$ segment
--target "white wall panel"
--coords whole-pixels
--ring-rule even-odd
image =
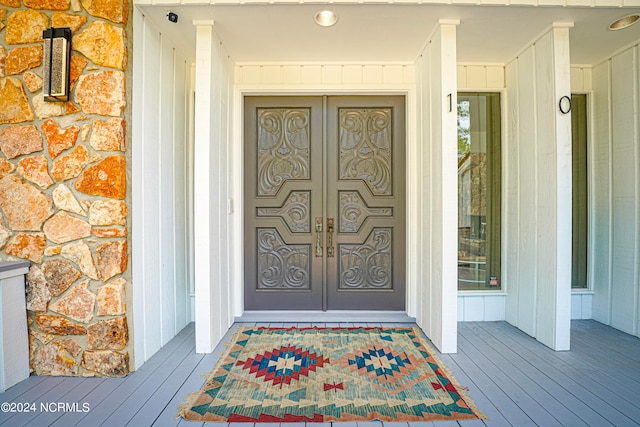
[[[503,239],[506,258],[504,286],[507,293],[505,313],[508,321],[553,349],[562,350],[569,348],[571,305],[570,280],[571,252],[571,141],[570,115],[562,115],[556,107],[561,96],[570,95],[569,24],[554,24],[553,28],[534,42],[506,67],[508,122],[503,166],[506,179],[504,214],[506,235]]]
[[[351,64],[347,65],[337,64],[293,64],[283,65],[273,64],[267,65],[245,64],[237,64],[235,71],[236,78],[235,83],[241,85],[267,85],[282,86],[305,85],[327,85],[331,86],[352,85],[363,85],[367,86],[380,85],[414,84],[415,79],[414,75],[415,69],[414,64]]]
[[[159,260],[161,272],[160,276],[161,296],[160,316],[163,345],[175,335],[175,287],[174,266],[175,250],[173,229],[175,224],[173,207],[175,192],[174,156],[173,147],[174,140],[173,121],[175,100],[173,88],[174,80],[174,48],[162,35],[161,40],[160,65],[159,69],[160,79],[160,99],[157,125],[160,131],[160,136],[157,150],[160,155],[157,181],[160,185],[154,186],[152,191],[157,191],[159,196],[159,222],[160,256]]]
[[[505,320],[505,304],[506,296],[501,294],[499,295],[490,295],[484,294],[478,295],[464,294],[458,296],[458,321],[500,321]]]
[[[188,140],[187,105],[187,88],[189,84],[186,61],[167,38],[161,33],[136,9],[134,13],[134,26],[139,37],[134,40],[134,60],[136,64],[133,80],[132,157],[132,252],[135,368],[138,367],[178,333],[189,321],[189,289],[187,255],[188,250],[185,232],[188,228],[186,211],[189,200],[185,197],[187,178],[187,157],[183,154]]]
[[[593,281],[594,293],[593,315],[595,319],[628,333],[639,336],[640,308],[639,254],[640,250],[640,131],[638,119],[640,98],[638,91],[640,68],[638,62],[639,49],[637,45],[619,53],[594,68],[594,109],[595,113],[594,134],[594,191],[593,204],[596,211],[595,216]]]
[[[506,216],[508,221],[513,220],[518,220],[518,243],[516,249],[519,255],[519,269],[506,285],[510,296],[512,288],[518,287],[517,299],[515,303],[517,307],[517,318],[514,324],[530,335],[535,336],[535,324],[537,273],[537,243],[538,225],[536,221],[537,213],[537,202],[536,175],[537,169],[536,146],[536,120],[535,115],[536,91],[534,74],[535,64],[534,48],[530,48],[517,59],[519,103],[517,123],[517,136],[515,140],[519,147],[519,154],[516,167],[519,175],[519,186],[518,190],[519,206],[519,217],[513,218],[508,212]],[[511,305],[509,296],[506,304]],[[508,248],[512,245],[507,242]],[[508,137],[514,138],[515,134]]]
[[[592,87],[592,66],[572,66],[570,71],[571,73],[571,88],[572,92],[587,92],[591,91]]]
[[[457,65],[458,83],[458,91],[491,90],[500,91],[505,88],[505,67],[501,65],[491,64],[470,64],[465,63]]]
[[[518,136],[518,129],[520,113],[519,107],[520,103],[519,96],[519,67],[517,62],[505,69],[506,89],[506,95],[502,105],[507,109],[507,122],[505,128],[509,130],[503,139],[502,162],[503,183],[502,194],[502,209],[509,217],[503,216],[502,231],[502,252],[503,288],[509,283],[517,281],[520,269],[519,263],[520,257],[520,251],[509,249],[519,247],[520,237],[519,223],[516,219],[520,217],[520,178],[518,161],[521,149]],[[508,286],[509,295],[505,309],[505,320],[513,324],[517,323],[519,314],[518,303],[520,286]]]
[[[196,351],[200,353],[210,353],[232,323],[232,300],[229,285],[232,279],[230,253],[234,247],[231,237],[231,221],[229,217],[230,192],[231,182],[229,175],[231,161],[229,145],[231,140],[230,124],[232,107],[231,101],[232,71],[227,54],[213,30],[213,22],[201,22],[196,24],[196,71],[195,86],[197,95],[195,108],[194,217],[196,228],[194,243],[195,249],[195,285]],[[238,73],[244,77],[261,81],[263,76],[261,67],[248,68],[248,73]]]
[[[576,292],[571,294],[571,319],[592,319],[592,312],[593,294],[590,292]]]
[[[592,96],[594,140],[590,145],[590,166],[592,171],[590,186],[590,196],[591,226],[593,230],[593,238],[590,251],[590,263],[589,270],[591,277],[591,286],[594,292],[593,307],[593,315],[595,319],[606,324],[610,324],[610,316],[612,261],[611,241],[612,237],[612,211],[613,207],[611,188],[612,184],[610,95],[610,61],[593,68],[593,94]]]

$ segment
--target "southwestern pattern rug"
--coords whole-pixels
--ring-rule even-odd
[[[235,334],[232,341],[200,391],[189,395],[179,409],[179,415],[188,420],[227,422],[327,422],[380,420],[385,421],[416,421],[459,420],[485,418],[447,370],[417,329],[408,328],[241,328]]]

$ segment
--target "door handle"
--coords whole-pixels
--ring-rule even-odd
[[[318,257],[323,257],[322,238],[322,218],[316,218],[315,228],[316,232],[316,237],[315,256]]]
[[[334,224],[334,218],[327,218],[327,256],[330,257],[334,257],[335,253],[335,250],[333,242]]]

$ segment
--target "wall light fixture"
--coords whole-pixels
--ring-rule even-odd
[[[44,66],[43,92],[45,101],[53,102],[68,101],[69,99],[70,62],[71,42],[72,33],[70,28],[50,28],[43,31],[44,47],[44,58],[43,62]]]

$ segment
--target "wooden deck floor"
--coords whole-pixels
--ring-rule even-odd
[[[440,356],[460,383],[467,387],[477,406],[490,418],[486,421],[423,423],[339,423],[339,427],[417,427],[459,425],[464,427],[483,426],[633,426],[640,425],[640,340],[593,321],[574,321],[572,325],[572,350],[568,352],[553,352],[505,322],[459,323],[459,353]],[[122,379],[32,377],[0,394],[0,402],[35,403],[37,407],[35,412],[17,414],[0,412],[0,426],[33,426],[185,426],[196,427],[204,424],[176,419],[177,407],[188,393],[198,390],[205,381],[200,377],[212,369],[223,347],[208,355],[197,355],[194,350],[194,328],[192,323],[137,371]],[[77,405],[79,412],[66,412],[55,408],[57,402]],[[38,410],[41,402],[47,403],[53,410],[49,412]],[[318,326],[350,326],[354,324],[318,324]],[[300,427],[295,424],[283,423],[280,427]],[[217,423],[217,427],[227,427],[226,423]],[[269,326],[289,326],[280,323]],[[248,427],[243,424],[228,427]],[[259,427],[279,427],[264,424]]]

